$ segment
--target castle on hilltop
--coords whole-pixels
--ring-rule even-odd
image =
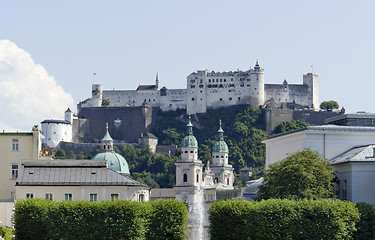
[[[264,70],[260,67],[257,61],[254,67],[246,71],[215,72],[206,70],[194,72],[187,76],[187,89],[167,89],[165,86],[159,89],[159,80],[157,75],[154,85],[139,85],[136,90],[103,90],[103,84],[92,84],[92,97],[80,102],[77,107],[78,113],[82,108],[99,107],[105,106],[114,107],[126,107],[147,105],[153,107],[157,107],[164,111],[182,109],[186,109],[188,114],[205,113],[208,108],[216,108],[235,105],[246,104],[256,107],[282,108],[305,109],[318,110],[319,104],[318,81],[318,75],[310,73],[303,75],[303,84],[289,84],[286,80],[281,84],[264,84]]]

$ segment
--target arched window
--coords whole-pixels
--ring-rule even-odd
[[[187,173],[183,174],[183,182],[187,182],[187,174],[185,174]]]
[[[139,194],[138,202],[139,201],[141,202],[144,201],[144,194]]]
[[[214,183],[218,183],[218,178],[215,178],[214,181]]]

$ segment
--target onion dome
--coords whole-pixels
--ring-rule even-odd
[[[109,168],[121,174],[130,175],[129,167],[127,162],[125,158],[119,154],[114,152],[113,149],[113,140],[110,135],[108,129],[108,123],[106,127],[106,132],[102,140],[101,141],[101,147],[102,152],[95,155],[91,160],[106,160],[108,168]]]
[[[192,128],[193,126],[190,120],[190,114],[189,116],[189,123],[187,125],[188,129],[187,132],[187,136],[186,136],[182,139],[181,146],[181,147],[188,148],[198,148],[198,143],[196,139],[193,134],[193,130]]]
[[[224,138],[223,134],[224,132],[221,127],[221,119],[220,122],[220,127],[218,131],[218,134],[219,140],[213,145],[212,152],[219,152],[228,153],[228,147],[225,141],[224,142]]]

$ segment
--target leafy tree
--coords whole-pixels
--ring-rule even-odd
[[[109,99],[103,99],[102,102],[102,106],[104,106],[105,107],[110,105],[110,103]]]
[[[85,152],[83,151],[78,154],[78,159],[87,159],[87,156]]]
[[[263,185],[259,188],[259,198],[264,199],[276,198],[285,199],[301,199],[305,198],[312,199],[328,198],[333,196],[333,188],[332,183],[333,177],[332,168],[328,161],[316,152],[307,149],[293,153],[283,160],[277,163],[271,164],[269,168],[264,175]]]
[[[69,159],[76,159],[76,155],[75,155],[74,151],[70,151],[69,155],[68,156]]]
[[[62,149],[57,149],[57,151],[55,155],[55,158],[58,159],[66,159],[66,154],[64,150]]]
[[[320,104],[320,109],[325,110],[330,110],[337,109],[339,108],[339,104],[335,101],[333,100],[329,100],[331,101],[325,101]]]
[[[299,129],[304,128],[311,125],[304,120],[302,119],[298,119],[300,120],[294,120],[281,122],[278,126],[276,126],[273,132],[275,134],[287,132]]]

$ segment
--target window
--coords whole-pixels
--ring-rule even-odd
[[[229,100],[232,100],[232,97],[230,97]]]
[[[17,179],[18,177],[19,165],[17,164],[11,164],[11,174],[10,178],[13,179]]]
[[[194,99],[196,98],[192,98],[192,101],[196,100]]]
[[[34,198],[34,194],[32,193],[26,193],[26,199],[29,199]]]
[[[139,194],[138,201],[142,202],[143,200],[144,202],[144,194]]]
[[[19,151],[19,139],[12,139],[12,151]]]
[[[222,98],[218,99],[221,101],[222,101]]]
[[[45,199],[53,200],[53,194],[51,193],[46,193],[45,195]]]
[[[183,174],[183,182],[187,182],[187,174],[185,174],[187,173]]]
[[[112,201],[115,200],[119,199],[119,195],[117,194],[111,194],[111,199]]]
[[[90,194],[90,199],[88,200],[93,201],[97,201],[97,194]]]
[[[72,201],[72,193],[65,193],[64,196],[64,200],[67,201]]]
[[[199,181],[199,173],[198,175],[197,173],[196,178],[197,184]]]

